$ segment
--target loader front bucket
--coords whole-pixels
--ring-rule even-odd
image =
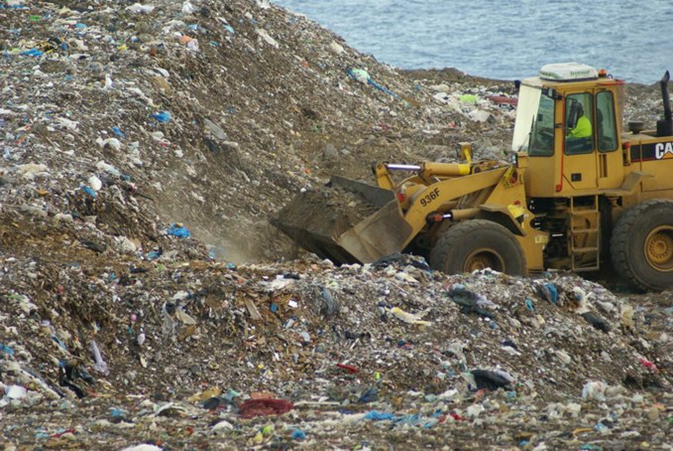
[[[393,192],[359,182],[334,176],[328,185],[319,189],[300,193],[271,220],[272,224],[289,236],[300,246],[322,258],[327,258],[337,263],[367,263],[397,252],[401,252],[412,231],[411,227],[405,220]]]

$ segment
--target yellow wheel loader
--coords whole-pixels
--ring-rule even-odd
[[[673,122],[668,91],[669,72],[660,80],[665,114],[653,130],[645,130],[643,123],[629,123],[627,132],[622,130],[621,116],[624,82],[584,64],[570,63],[543,66],[538,76],[519,81],[518,107],[513,138],[511,164],[495,161],[472,161],[470,144],[460,144],[465,163],[375,164],[373,170],[378,187],[334,176],[326,188],[301,193],[278,213],[272,222],[304,248],[337,263],[367,263],[395,253],[410,252],[426,256],[433,268],[451,274],[488,268],[514,275],[531,274],[549,269],[565,269],[579,272],[596,270],[609,261],[622,277],[641,289],[658,290],[673,289]],[[397,182],[392,174],[407,175]]]

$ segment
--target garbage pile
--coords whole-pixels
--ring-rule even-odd
[[[321,184],[327,172],[368,180],[371,159],[398,161],[454,158],[456,142],[473,140],[479,153],[503,157],[512,124],[514,106],[490,101],[488,95],[511,96],[515,88],[508,83],[471,84],[408,77],[352,49],[338,37],[305,18],[276,7],[264,8],[251,1],[216,2],[212,1],[134,3],[109,1],[79,3],[19,1],[2,2],[0,39],[2,43],[0,132],[3,137],[3,187],[11,195],[3,200],[3,209],[20,208],[24,214],[61,220],[87,218],[108,235],[136,240],[146,248],[159,230],[173,223],[184,223],[194,235],[210,244],[221,257],[234,261],[282,256],[289,243],[273,248],[259,244],[275,233],[266,220],[301,187]]]
[[[83,2],[0,0],[0,151],[0,442],[5,448],[104,449],[376,448],[396,444],[401,448],[467,448],[584,449],[665,447],[671,430],[671,293],[619,298],[598,284],[564,274],[548,274],[539,279],[519,279],[488,271],[469,276],[449,276],[430,271],[424,261],[397,255],[372,265],[335,267],[310,256],[288,263],[269,263],[292,256],[292,245],[269,225],[268,219],[301,189],[322,185],[330,173],[369,181],[370,161],[452,160],[459,141],[473,141],[477,157],[502,159],[510,141],[516,105],[513,83],[473,78],[454,70],[401,72],[360,53],[308,19],[261,1],[161,0],[145,3],[93,0]],[[626,115],[648,120],[659,111],[656,89],[634,87]]]
[[[569,275],[551,275],[538,279],[515,278],[487,270],[470,276],[449,276],[430,270],[422,260],[401,256],[368,265],[333,267],[330,262],[314,260],[280,265],[244,265],[198,262],[171,262],[59,265],[10,258],[3,261],[3,302],[0,311],[2,433],[8,443],[46,446],[120,447],[139,441],[168,449],[208,447],[285,446],[334,447],[379,446],[393,440],[401,446],[452,444],[468,448],[490,443],[501,447],[530,445],[539,449],[578,446],[636,447],[645,442],[664,445],[671,433],[671,337],[651,324],[660,311],[640,309],[597,284]],[[22,282],[13,272],[31,266],[35,276]]]

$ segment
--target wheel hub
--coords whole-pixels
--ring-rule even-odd
[[[501,272],[504,272],[505,266],[504,262],[501,256],[495,252],[489,249],[479,249],[470,254],[465,261],[465,272],[471,272],[488,268]]]
[[[662,226],[652,230],[645,240],[645,255],[649,264],[656,269],[660,271],[673,271],[673,226]]]

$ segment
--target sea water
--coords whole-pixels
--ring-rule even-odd
[[[673,0],[426,0],[271,0],[276,4],[305,15],[340,35],[354,48],[373,55],[380,61],[402,68],[435,68],[454,67],[469,74],[499,79],[518,79],[537,74],[543,64],[575,61],[606,69],[616,77],[629,81],[649,84],[659,80],[667,69],[673,70]]]

